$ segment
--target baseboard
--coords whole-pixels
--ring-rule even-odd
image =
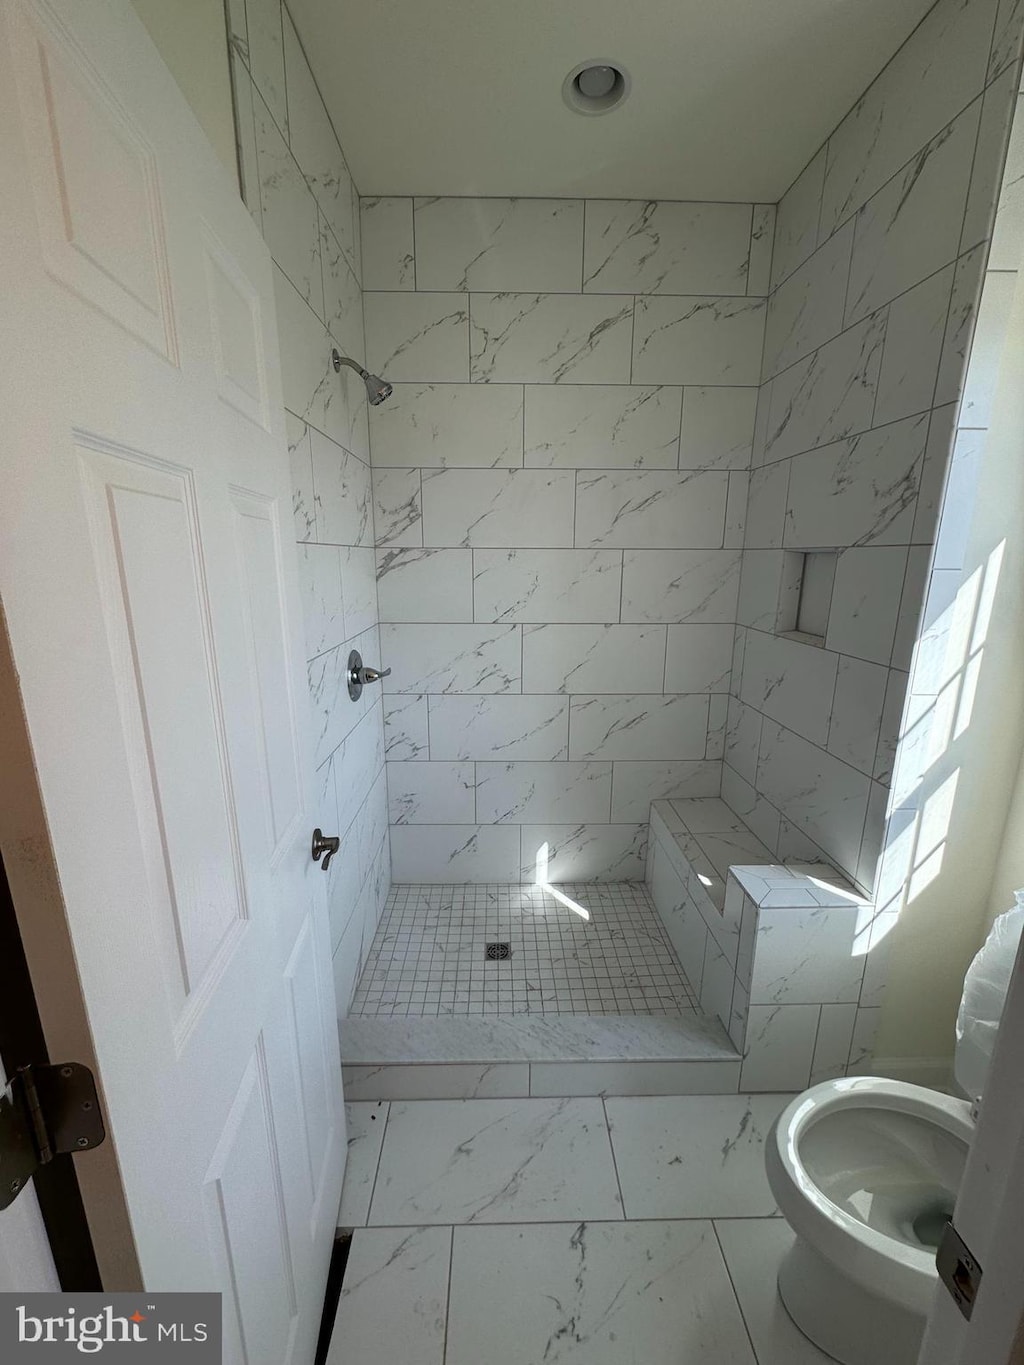
[[[954,1086],[951,1056],[936,1057],[874,1057],[868,1065],[871,1074],[919,1085],[941,1091],[951,1091]]]

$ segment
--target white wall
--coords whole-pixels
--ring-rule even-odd
[[[964,971],[996,914],[1010,905],[1012,888],[1024,882],[1024,793],[1020,777],[1024,724],[1024,292],[1018,270],[1024,255],[1024,100],[1019,100],[967,373],[953,459],[947,479],[924,619],[916,648],[893,787],[893,806],[882,867],[873,974],[881,982],[884,956],[892,955],[875,1050],[879,1058],[949,1059]]]

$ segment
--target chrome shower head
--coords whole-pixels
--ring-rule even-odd
[[[331,353],[333,367],[336,373],[345,365],[355,370],[363,380],[367,391],[368,402],[374,406],[380,405],[390,397],[393,391],[392,385],[378,376],[372,374],[356,362],[346,357],[341,356],[335,347]]]

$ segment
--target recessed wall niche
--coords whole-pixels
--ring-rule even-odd
[[[824,647],[838,556],[837,549],[785,553],[784,559],[776,634]]]

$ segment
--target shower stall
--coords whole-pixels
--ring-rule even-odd
[[[323,830],[341,841],[329,868],[334,958],[349,1095],[541,1093],[560,1066],[559,1085],[736,1089],[757,1009],[781,1017],[810,1077],[841,1074],[870,1055],[884,978],[875,887],[904,702],[935,538],[963,386],[1019,80],[1019,31],[992,0],[938,1],[776,202],[358,195],[287,10],[280,51],[235,27],[232,58],[244,196],[274,255]],[[753,999],[758,972],[741,958],[770,907],[745,885],[753,920],[729,900],[730,867],[787,867],[798,907],[824,895],[854,971],[798,1000]],[[351,650],[380,662],[379,682],[350,702],[346,681]]]

